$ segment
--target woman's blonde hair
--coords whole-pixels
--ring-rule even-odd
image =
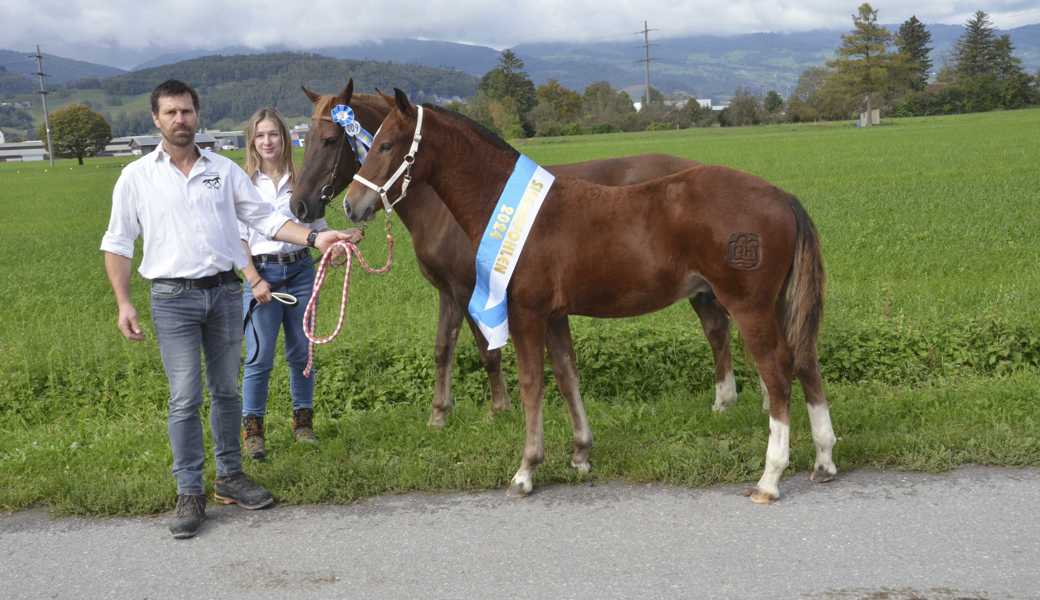
[[[262,166],[262,160],[254,144],[257,126],[264,120],[269,120],[276,124],[282,139],[282,164],[280,169],[281,173],[289,175],[289,180],[293,181],[295,176],[292,155],[292,142],[287,125],[274,108],[261,108],[254,113],[248,121],[246,129],[246,165],[245,170],[251,179]]]

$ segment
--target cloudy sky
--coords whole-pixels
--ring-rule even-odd
[[[115,50],[220,48],[233,45],[309,47],[349,44],[353,41],[408,37],[466,42],[502,48],[533,41],[635,39],[633,33],[647,20],[655,38],[704,33],[735,33],[848,28],[859,1],[805,0],[399,0],[375,2],[353,2],[341,0],[0,0],[0,48],[26,49],[38,44],[57,49],[84,46],[103,46]],[[915,13],[925,23],[961,24],[977,9],[985,10],[1000,29],[1040,22],[1040,0],[914,0],[873,1],[883,23],[898,23]]]

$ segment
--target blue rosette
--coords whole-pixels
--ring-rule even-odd
[[[341,104],[334,106],[331,110],[331,119],[343,128],[359,162],[363,162],[366,155],[372,144],[374,136],[362,127],[359,121],[356,120],[354,111],[350,106]]]

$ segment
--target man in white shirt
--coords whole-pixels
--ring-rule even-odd
[[[207,385],[211,396],[211,425],[216,463],[215,498],[253,510],[273,503],[270,493],[242,472],[239,436],[241,405],[238,383],[242,337],[241,282],[233,270],[247,264],[239,238],[238,219],[268,237],[325,250],[338,240],[359,241],[358,230],[314,232],[285,218],[261,200],[244,171],[230,160],[199,148],[194,142],[198,121],[198,95],[190,86],[172,79],[159,85],[151,95],[152,120],[163,136],[159,148],[125,167],[115,186],[110,222],[101,244],[106,270],[118,304],[118,328],[129,341],[145,340],[130,294],[130,271],[136,237],[143,236],[143,256],[138,272],[151,282],[151,315],[170,388],[168,427],[178,492],[176,515],[169,528],[175,538],[194,537],[205,518],[205,495],[202,474],[205,454],[199,409],[202,403],[200,349],[205,356]]]

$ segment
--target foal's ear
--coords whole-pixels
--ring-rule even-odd
[[[397,108],[404,114],[408,116],[415,116],[416,112],[414,107],[410,102],[404,92],[398,88],[394,88],[395,96],[395,103]]]
[[[375,88],[376,93],[378,94],[391,110],[395,108],[395,103],[393,98],[382,92],[379,88]]]
[[[301,88],[305,94],[310,100],[313,105],[317,103],[321,96],[307,88],[305,85],[301,85]]]
[[[337,97],[338,99],[342,100],[343,104],[349,104],[352,98],[353,90],[353,82],[352,78],[350,78],[345,88],[340,93]]]

